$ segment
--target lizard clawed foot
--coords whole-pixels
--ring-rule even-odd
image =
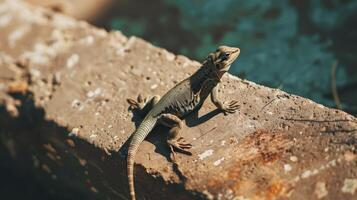
[[[192,148],[192,145],[189,143],[185,141],[183,137],[179,137],[181,138],[175,139],[167,140],[167,142],[170,148],[172,154],[175,160],[175,156],[176,152],[180,152],[188,155],[192,155],[192,153],[188,150]]]
[[[137,98],[137,100],[132,99],[128,98],[127,101],[129,104],[129,109],[132,110],[139,110],[143,109],[144,105],[145,106],[147,99],[142,97],[140,94],[139,94]]]
[[[235,113],[238,108],[239,108],[238,101],[234,100],[233,100],[228,103],[223,103],[223,108],[221,109],[225,116],[226,115]]]

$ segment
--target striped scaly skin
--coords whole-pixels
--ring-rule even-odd
[[[147,116],[143,122],[141,123],[131,141],[129,147],[127,159],[127,170],[129,183],[131,199],[135,200],[134,181],[133,175],[134,161],[134,157],[140,144],[145,138],[150,131],[152,130],[156,123],[157,119],[153,117]]]
[[[218,86],[221,78],[229,69],[231,65],[236,59],[240,52],[239,48],[224,46],[220,46],[217,50],[209,54],[198,70],[192,75],[179,83],[171,89],[160,99],[157,95],[145,105],[140,95],[137,101],[130,99],[127,100],[131,108],[144,110],[148,110],[148,105],[150,106],[148,113],[144,113],[145,117],[131,138],[127,158],[127,168],[129,187],[131,199],[135,200],[134,173],[134,165],[135,155],[139,146],[157,123],[161,124],[170,128],[169,134],[167,140],[168,145],[174,158],[176,151],[183,153],[190,154],[189,149],[193,146],[180,137],[179,133],[182,126],[182,121],[187,115],[201,107],[206,98],[210,95],[212,101],[216,107],[222,111],[225,115],[234,113],[238,108],[237,101],[223,102],[218,99]]]

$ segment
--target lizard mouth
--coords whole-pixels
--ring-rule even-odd
[[[240,49],[238,48],[237,48],[233,51],[232,51],[231,55],[232,53],[232,62],[234,62],[234,60],[238,57],[240,53]]]
[[[222,69],[222,71],[223,71],[227,72],[229,69],[232,63],[236,60],[240,53],[240,49],[239,48],[235,48],[232,52],[231,50],[231,56],[228,66]]]

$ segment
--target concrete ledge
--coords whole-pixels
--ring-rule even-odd
[[[129,111],[125,98],[134,98],[140,93],[145,96],[160,95],[197,69],[199,63],[156,47],[139,38],[123,36],[120,32],[106,32],[79,21],[13,0],[1,0],[0,5],[0,87],[0,126],[10,133],[3,136],[2,143],[15,164],[24,159],[23,166],[32,165],[34,172],[43,178],[44,182],[56,182],[54,188],[60,190],[63,184],[82,193],[89,199],[128,199],[125,162],[126,142],[139,120]],[[192,156],[178,155],[176,165],[169,161],[169,152],[164,142],[166,129],[158,126],[140,148],[136,161],[136,189],[139,199],[287,199],[353,199],[357,197],[357,119],[341,111],[324,107],[307,99],[262,86],[229,75],[224,78],[220,95],[224,99],[234,99],[239,101],[240,109],[235,115],[225,116],[215,111],[211,102],[207,101],[201,110],[187,119],[182,135],[194,145]]]

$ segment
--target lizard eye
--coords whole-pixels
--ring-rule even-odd
[[[223,53],[219,56],[222,61],[227,60],[230,54],[228,53]]]

